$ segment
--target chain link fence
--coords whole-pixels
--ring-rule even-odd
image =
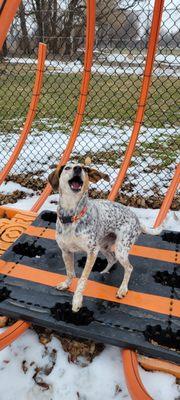
[[[49,173],[57,163],[67,144],[77,107],[83,68],[86,14],[86,3],[82,0],[23,0],[12,25],[0,56],[0,168],[4,167],[19,137],[30,102],[35,73],[38,45],[40,41],[46,43],[48,50],[42,90],[38,110],[31,131],[21,153],[8,178],[38,191],[42,190]],[[85,116],[72,156],[80,161],[87,156],[91,157],[93,165],[108,173],[111,179],[110,184],[102,181],[96,185],[91,185],[91,197],[106,197],[116,177],[132,132],[142,80],[147,50],[147,46],[152,19],[154,0],[97,0],[96,11],[96,31],[91,82]],[[178,115],[178,104],[180,68],[180,0],[167,0],[164,7],[158,47],[154,64],[151,88],[149,93],[145,115],[138,141],[126,179],[117,199],[123,203],[144,207],[159,207],[172,177],[178,158],[178,151],[180,147],[180,119]],[[180,204],[177,195],[172,206],[177,210]]]

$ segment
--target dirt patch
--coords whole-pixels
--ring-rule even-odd
[[[25,188],[31,189],[37,192],[43,190],[46,184],[45,180],[44,180],[40,177],[44,172],[45,171],[41,170],[35,173],[35,174],[32,172],[20,174],[12,174],[10,175],[6,178],[6,182],[11,181],[15,182],[21,185],[27,187]],[[34,175],[38,177],[34,179]]]
[[[17,201],[21,199],[25,199],[27,196],[30,197],[34,195],[32,194],[33,195],[25,193],[22,191],[17,190],[9,194],[0,194],[0,205],[4,205],[10,203],[12,204],[17,202]]]
[[[160,195],[157,197],[156,195],[152,195],[148,197],[147,198],[140,195],[122,194],[122,193],[117,196],[116,201],[128,206],[131,206],[141,208],[150,208],[155,209],[160,208],[161,205],[164,199],[164,196]],[[0,194],[0,205],[4,205],[10,203],[12,204],[17,202],[19,200],[24,199],[27,197],[33,197],[33,194],[24,193],[24,192],[17,190],[9,194]],[[97,191],[99,190],[94,189],[90,189],[89,192],[90,197],[96,199],[96,198],[107,199],[109,192]],[[173,200],[171,207],[172,210],[176,210],[176,211],[180,210],[180,198],[177,194]],[[57,200],[52,200],[51,203],[54,204],[58,204]]]
[[[4,316],[1,316],[0,314],[0,328],[5,328],[3,327],[7,326],[8,321],[8,317]]]
[[[104,349],[104,345],[100,343],[96,343],[90,340],[83,339],[79,339],[74,337],[56,334],[58,333],[41,327],[35,326],[33,328],[39,336],[39,341],[45,346],[51,341],[54,336],[60,341],[64,351],[68,353],[68,361],[77,364],[82,366],[80,367],[84,367],[93,361],[93,359],[101,353]]]
[[[152,189],[155,194],[148,196],[137,194],[132,194],[134,187],[133,183],[125,181],[122,187],[120,194],[117,196],[116,201],[128,206],[131,206],[140,208],[151,208],[156,209],[160,207],[165,197],[161,194],[159,189],[157,185],[154,185]],[[33,190],[38,194],[40,194],[46,185],[46,181],[41,177],[43,171],[39,170],[41,171],[36,172],[36,178],[34,178],[34,173],[29,172],[28,174],[10,175],[7,179],[7,181],[12,181],[21,184],[21,185]],[[17,190],[10,194],[0,194],[0,206],[9,203],[14,203],[18,200],[33,196],[33,194],[28,194],[21,191]],[[90,189],[89,194],[91,198],[98,198],[107,199],[109,192],[96,189]],[[180,196],[176,195],[173,200],[171,207],[171,209],[176,211],[180,210]],[[51,203],[53,204],[57,204],[56,200],[52,200]],[[84,163],[84,155],[82,160]]]
[[[92,360],[102,352],[104,348],[104,345],[99,343],[99,344],[92,341],[84,340],[72,339],[74,338],[61,337],[63,338],[60,338],[61,343],[64,350],[65,351],[69,353],[69,361],[78,364],[79,362],[77,358],[82,357],[86,360],[84,360],[84,364],[92,362]]]
[[[34,178],[34,173],[30,172],[26,174],[13,174],[9,175],[6,179],[6,182],[10,181],[13,182],[17,183],[25,187],[34,191],[36,193],[26,193],[22,190],[16,190],[11,193],[7,194],[0,193],[0,205],[4,205],[10,203],[12,204],[17,202],[19,200],[24,199],[28,197],[33,197],[34,194],[40,194],[46,185],[46,181],[41,178],[40,175],[44,172],[40,170],[40,171],[36,172],[36,174],[37,178]]]
[[[122,193],[117,196],[116,201],[127,206],[129,206],[141,208],[150,208],[155,209],[160,208],[161,205],[164,199],[164,196],[160,195],[158,195],[158,197],[155,195],[150,196],[146,198],[146,197],[140,195],[134,194],[136,195],[128,194],[124,194]],[[95,189],[90,189],[89,192],[90,197],[95,199],[96,198],[100,198],[107,199],[109,192],[105,192],[99,191]],[[171,207],[172,210],[180,210],[180,198],[178,195],[174,197]]]
[[[40,343],[44,345],[47,351],[47,344],[51,341],[54,336],[61,342],[64,351],[68,353],[68,358],[69,362],[72,362],[81,366],[84,367],[93,361],[93,359],[101,353],[104,349],[104,345],[100,343],[96,343],[90,340],[83,339],[79,339],[74,337],[62,335],[62,336],[51,330],[37,326],[33,326],[30,328],[38,334]],[[11,326],[16,320],[9,318],[0,315],[0,322],[4,328],[6,326]],[[23,372],[26,368],[23,362]],[[38,369],[34,372],[40,372]],[[49,375],[46,372],[45,375]],[[53,362],[54,367],[54,359]],[[52,355],[55,356],[55,354]]]
[[[125,153],[123,150],[119,149],[118,151],[113,150],[103,151],[99,151],[96,153],[89,151],[82,156],[78,153],[77,155],[71,157],[71,158],[73,161],[77,161],[78,159],[78,162],[84,163],[84,160],[88,157],[90,157],[92,163],[95,164],[102,164],[106,163],[110,166],[114,168],[119,168],[121,158],[124,154]]]

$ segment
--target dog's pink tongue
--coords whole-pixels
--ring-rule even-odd
[[[73,189],[78,190],[80,188],[80,184],[77,182],[73,182],[71,186]]]

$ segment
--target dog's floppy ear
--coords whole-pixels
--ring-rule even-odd
[[[87,167],[85,167],[85,169],[88,174],[89,180],[94,183],[96,183],[101,179],[103,179],[108,182],[110,181],[109,175],[97,170],[93,168]]]
[[[54,191],[57,191],[59,187],[59,178],[63,170],[64,166],[64,165],[60,167],[58,167],[48,176],[48,180]]]

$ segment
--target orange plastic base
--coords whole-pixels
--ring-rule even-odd
[[[180,379],[180,366],[173,364],[169,362],[160,360],[161,359],[156,359],[138,355],[138,361],[141,366],[145,369],[149,371],[159,371],[174,375],[176,378]]]
[[[5,207],[0,207],[0,254],[1,256],[19,236],[26,230],[28,226],[32,223],[36,216],[36,213],[31,212],[27,211],[22,211]]]

